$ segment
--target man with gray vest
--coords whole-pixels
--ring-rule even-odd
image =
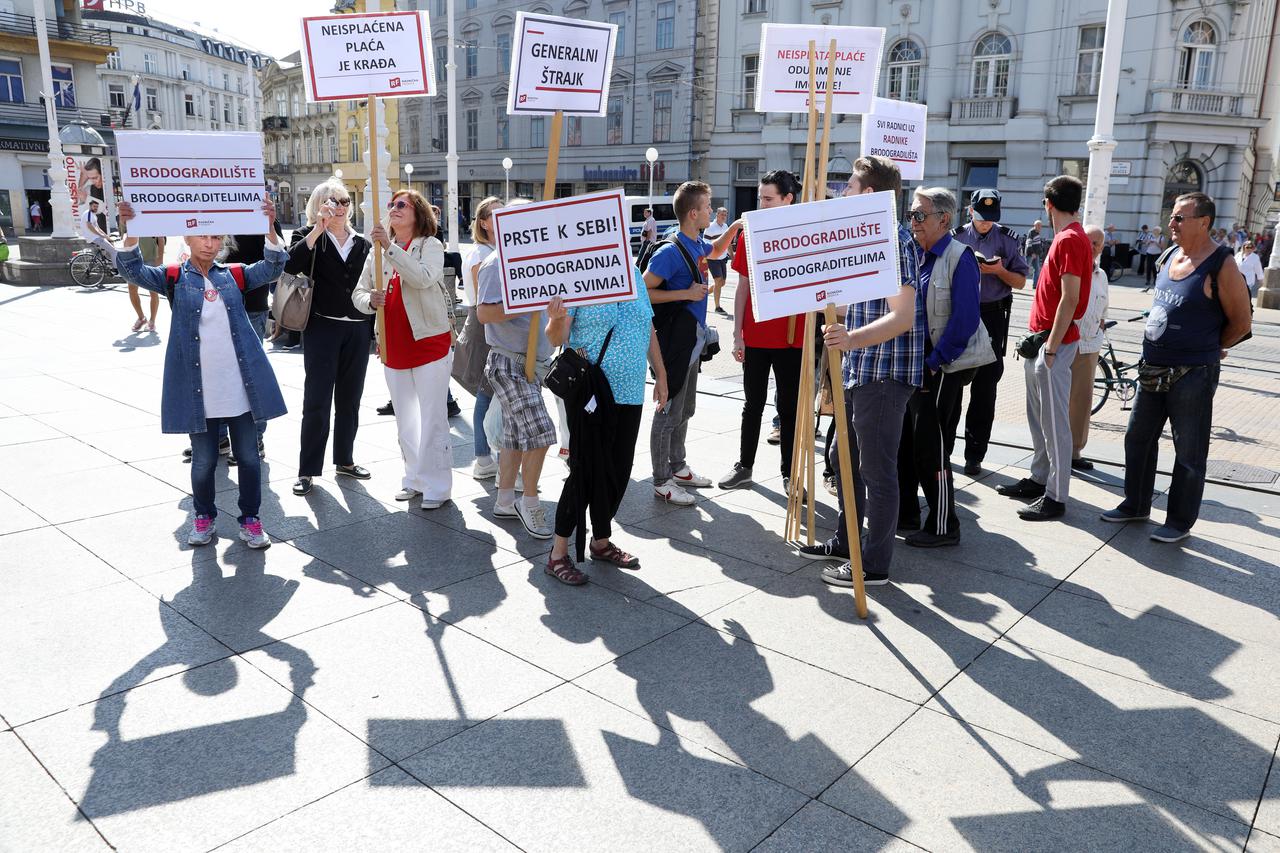
[[[912,234],[918,246],[919,278],[927,316],[923,386],[911,397],[899,449],[900,510],[898,528],[915,530],[904,538],[907,544],[917,547],[939,547],[960,543],[959,521],[956,517],[950,457],[954,444],[958,409],[962,387],[972,381],[978,368],[995,360],[990,338],[980,319],[980,270],[972,249],[951,237],[957,206],[955,196],[943,187],[916,189],[910,213]],[[918,491],[923,486],[929,511],[923,529],[919,529]]]

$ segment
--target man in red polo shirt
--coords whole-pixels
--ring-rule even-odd
[[[1063,175],[1050,180],[1044,188],[1044,206],[1055,236],[1038,278],[1028,330],[1046,336],[1035,358],[1024,359],[1027,400],[1027,417],[1034,451],[1029,478],[996,489],[1002,495],[1035,501],[1017,512],[1022,520],[1041,521],[1063,517],[1070,483],[1073,440],[1069,417],[1071,369],[1078,348],[1079,332],[1076,323],[1088,306],[1092,271],[1092,245],[1079,220],[1084,187],[1078,179]]]
[[[753,483],[753,469],[768,392],[769,374],[772,369],[777,393],[777,406],[781,430],[781,471],[786,492],[792,464],[792,449],[805,329],[804,316],[797,317],[792,341],[788,341],[788,317],[758,323],[754,316],[746,256],[746,240],[739,240],[731,267],[738,275],[734,306],[734,358],[743,364],[744,405],[742,418],[739,459],[718,484],[721,489],[747,488]],[[775,170],[761,176],[758,191],[758,206],[763,209],[791,205],[800,192],[800,182],[792,172]]]

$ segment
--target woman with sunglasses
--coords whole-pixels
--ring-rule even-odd
[[[384,371],[394,407],[399,443],[406,468],[401,491],[394,497],[403,502],[420,496],[422,510],[437,509],[450,499],[452,478],[450,432],[445,402],[453,359],[451,350],[453,299],[444,287],[444,248],[436,237],[437,223],[429,204],[417,190],[398,190],[387,207],[388,229],[378,222],[369,233],[373,241],[384,248],[383,287],[375,290],[373,258],[368,259],[352,299],[355,308],[369,315],[383,307],[386,339],[380,342],[384,356]]]
[[[351,227],[351,197],[340,180],[332,177],[314,188],[307,205],[308,225],[293,232],[287,273],[311,275],[314,289],[311,315],[303,336],[305,373],[299,475],[292,488],[295,495],[306,495],[312,490],[312,479],[322,473],[332,418],[334,435],[333,458],[338,475],[367,480],[370,472],[354,463],[353,451],[373,329],[371,318],[356,308],[352,300],[372,244]]]

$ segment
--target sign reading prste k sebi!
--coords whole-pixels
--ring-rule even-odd
[[[829,304],[844,305],[886,297],[897,293],[900,286],[896,207],[893,192],[877,192],[797,205],[752,211],[745,214],[748,267],[756,320],[763,321],[819,310]]]
[[[507,113],[546,114],[561,111],[567,114],[604,116],[606,112],[617,27],[611,24],[519,12],[516,19],[516,40],[509,84]]]
[[[426,12],[389,12],[382,13],[329,15],[302,18],[305,87],[308,101],[319,101],[363,98],[371,95],[380,97],[433,96],[436,92],[428,16]]]
[[[542,310],[554,297],[561,297],[568,308],[622,301],[635,297],[637,284],[630,252],[624,213],[624,192],[620,189],[587,195],[508,207],[494,212],[493,227],[503,286],[503,302],[505,313],[521,313]]]

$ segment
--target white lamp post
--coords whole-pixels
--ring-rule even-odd
[[[406,183],[411,190],[411,176],[413,171],[413,167],[412,163],[406,163],[404,166],[404,170],[406,174]]]
[[[67,173],[58,131],[56,115],[56,104],[52,79],[45,7],[43,2],[35,2],[34,7],[34,21],[36,33],[48,133],[51,192],[50,202],[52,211],[51,236],[57,238],[70,238],[75,236],[71,213],[71,198],[67,183]]]
[[[654,165],[659,157],[659,153],[655,147],[649,147],[645,153],[645,157],[649,165],[649,206],[652,207],[654,169]]]
[[[509,173],[514,164],[510,157],[504,157],[502,161],[502,165],[505,175],[505,186],[504,203],[509,202],[510,198]]]

